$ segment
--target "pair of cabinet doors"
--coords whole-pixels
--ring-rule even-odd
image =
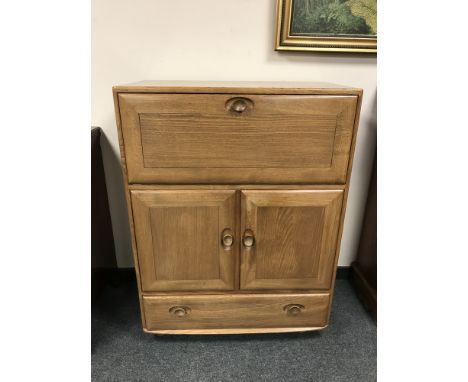
[[[138,189],[131,192],[135,233],[142,289],[142,293],[169,291],[302,290],[330,288],[334,271],[343,195],[343,189],[254,190],[220,189]]]

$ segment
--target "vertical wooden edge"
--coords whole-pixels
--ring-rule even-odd
[[[247,192],[244,190],[239,190],[240,206],[239,204],[240,210],[240,232],[239,249],[240,247],[239,256],[240,261],[239,274],[239,289],[247,289],[249,280],[245,278],[246,274],[245,275],[246,263],[246,257],[244,252],[244,248],[242,244],[242,237],[244,232],[246,228],[247,210]]]
[[[142,296],[142,290],[139,264],[137,254],[137,249],[134,224],[130,190],[129,185],[128,174],[125,157],[125,151],[121,121],[119,102],[119,93],[115,87],[113,87],[114,108],[115,110],[116,122],[118,133],[122,173],[123,177],[129,222],[133,257],[137,283],[140,310],[141,314],[142,325],[145,330],[146,326],[145,312],[141,296]]]
[[[227,196],[224,202],[224,208],[228,208],[228,215],[233,224],[231,228],[234,233],[234,241],[232,251],[234,255],[234,274],[231,280],[231,284],[226,284],[226,288],[236,290],[238,289],[239,257],[240,247],[239,247],[238,224],[238,194],[237,190],[232,189],[222,190],[225,191]],[[226,227],[219,227],[220,232]],[[217,190],[210,190],[213,191]]]
[[[337,247],[335,256],[333,272],[330,293],[330,301],[333,301],[336,279],[336,275],[339,257],[340,256],[345,214],[346,212],[348,197],[353,163],[358,129],[362,102],[363,92],[361,88],[358,93],[358,99],[356,105],[356,109],[350,153],[348,164],[348,168],[344,192],[341,208],[341,212],[339,230],[337,240]],[[329,304],[327,322],[329,322],[331,313],[332,303]]]
[[[235,265],[235,271],[234,290],[240,290],[240,281],[241,253],[242,249],[241,236],[241,215],[238,211],[242,211],[241,204],[241,193],[238,189],[235,192],[235,211],[234,215],[235,221],[235,234],[237,238],[234,245],[235,245],[237,249]]]
[[[336,261],[336,257],[339,252],[341,243],[340,230],[343,223],[342,220],[342,208],[344,201],[344,190],[331,190],[329,193],[333,195],[333,198],[325,208],[325,215],[330,216],[328,221],[333,228],[330,233],[330,237],[329,241],[331,242],[332,248],[335,248],[335,253],[333,258],[332,273],[326,272],[321,279],[324,288],[329,288],[333,289],[334,285],[333,282],[336,277],[337,266]],[[322,248],[321,253],[329,253]],[[325,220],[325,226],[327,221]]]

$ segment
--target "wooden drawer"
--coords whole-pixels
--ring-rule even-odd
[[[161,296],[143,296],[143,303],[145,319],[145,329],[150,332],[171,333],[213,333],[217,330],[227,333],[245,332],[249,329],[256,332],[264,331],[293,331],[319,329],[327,325],[330,296],[327,292],[319,294],[264,294],[242,295],[229,294],[219,295]]]
[[[118,96],[122,132],[129,183],[244,183],[256,184],[265,183],[345,183],[351,147],[357,102],[357,96],[347,95],[285,95],[233,94],[146,94],[124,93]]]

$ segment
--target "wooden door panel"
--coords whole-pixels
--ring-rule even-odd
[[[208,290],[230,290],[234,288],[238,250],[237,242],[227,249],[221,245],[221,234],[226,227],[236,233],[236,207],[234,190],[140,190],[131,192],[140,272],[143,291]]]
[[[255,245],[249,248],[242,245],[241,254],[241,289],[326,289],[330,287],[337,247],[337,239],[343,194],[343,190],[283,190],[255,191],[242,191],[242,232],[251,229],[255,237]]]
[[[158,265],[155,270],[157,280],[192,280],[215,279],[219,277],[218,230],[218,207],[205,207],[184,207],[154,208],[150,210],[150,222],[152,230],[153,253],[155,257],[154,262]],[[193,240],[203,236],[203,240]],[[166,256],[172,252],[174,256]]]
[[[131,93],[118,96],[129,179],[129,183],[150,183],[165,182],[202,184],[219,183],[345,183],[356,113],[357,96],[294,95],[226,94],[135,94]],[[247,109],[241,113],[233,112],[230,106],[236,99],[244,100]]]
[[[318,277],[318,261],[320,253],[321,235],[323,228],[323,221],[324,209],[315,207],[264,207],[257,210],[257,271],[256,276],[260,279],[282,279]],[[297,255],[302,253],[309,255],[302,257]]]

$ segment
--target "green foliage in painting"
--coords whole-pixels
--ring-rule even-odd
[[[338,34],[369,35],[376,33],[376,21],[372,21],[372,17],[376,18],[372,10],[376,10],[376,0],[295,0],[294,4],[292,26],[292,33],[306,33],[329,34],[333,35]]]
[[[377,5],[376,0],[348,0],[347,3],[350,7],[351,11],[355,16],[362,17],[366,22],[366,24],[370,26],[372,34],[377,34]]]

